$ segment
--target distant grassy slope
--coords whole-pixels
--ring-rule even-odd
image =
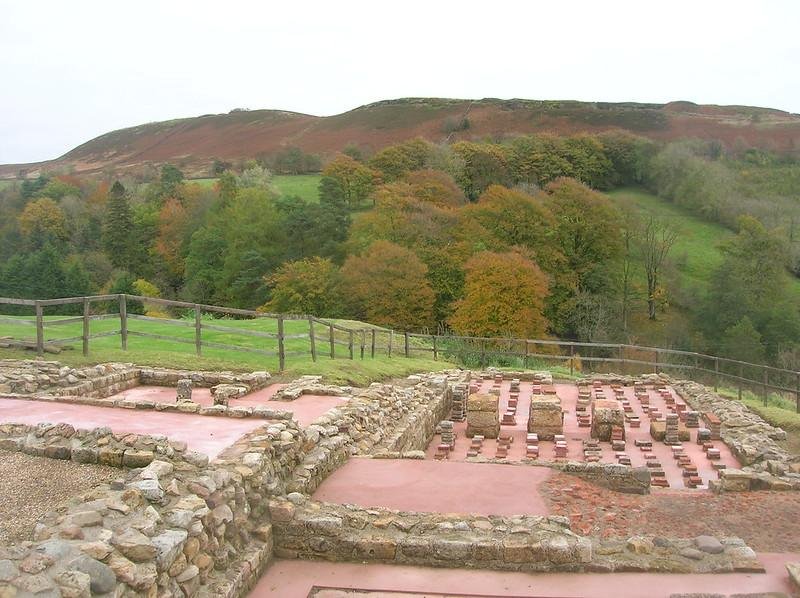
[[[273,182],[282,195],[287,196],[298,196],[309,202],[318,202],[318,188],[321,175],[317,174],[304,174],[302,175],[277,175],[273,177]],[[201,178],[197,179],[192,179],[190,182],[206,186],[211,186],[215,184],[217,180],[216,178]],[[4,182],[0,180],[0,185]]]
[[[680,275],[683,286],[703,292],[707,290],[712,273],[722,263],[723,255],[719,248],[722,243],[734,235],[731,231],[720,225],[701,220],[689,212],[640,188],[623,188],[608,193],[619,207],[632,207],[641,213],[653,215],[662,221],[670,224],[680,231],[680,236],[673,248],[670,257]],[[786,273],[793,292],[800,298],[800,280]]]

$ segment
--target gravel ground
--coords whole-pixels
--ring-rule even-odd
[[[703,534],[742,537],[755,551],[770,552],[800,552],[800,492],[785,491],[732,492],[716,495],[707,491],[693,490],[666,491],[654,490],[652,494],[645,496],[616,493],[562,473],[555,473],[540,488],[549,502],[552,513],[569,517],[574,531],[578,533],[623,538],[638,534],[649,534],[680,537],[692,537]]]
[[[73,462],[33,456],[22,453],[0,450],[0,544],[9,544],[30,539],[35,524],[39,518],[62,503],[100,484],[108,482],[120,476],[120,470],[112,467],[96,465],[78,464]]]

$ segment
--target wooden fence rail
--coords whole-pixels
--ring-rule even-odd
[[[201,356],[204,348],[240,351],[277,358],[280,371],[284,371],[287,357],[310,356],[313,361],[324,355],[330,358],[374,358],[381,354],[391,357],[431,354],[435,361],[441,358],[458,361],[475,360],[483,367],[498,358],[518,358],[526,368],[531,360],[565,362],[573,374],[577,362],[585,364],[614,364],[624,373],[633,368],[654,372],[678,370],[692,378],[705,383],[711,381],[716,389],[723,380],[735,382],[741,395],[743,386],[760,391],[766,404],[769,391],[795,395],[796,409],[800,414],[800,372],[781,368],[688,351],[626,344],[578,342],[553,339],[535,339],[479,337],[401,332],[376,326],[352,327],[310,315],[276,314],[143,296],[120,294],[38,300],[0,297],[0,306],[7,305],[33,314],[33,318],[0,316],[0,323],[35,327],[35,344],[29,343],[41,356],[48,347],[81,341],[83,354],[89,355],[91,339],[119,336],[121,349],[126,350],[129,336],[155,339],[194,345],[196,355]],[[276,321],[276,333],[205,322],[202,314],[212,314],[215,318],[265,319]],[[184,311],[191,319],[162,318],[130,313],[131,301]],[[157,334],[128,328],[131,322],[152,322],[187,329],[188,335]],[[265,341],[260,347],[213,341],[203,335],[204,331],[240,336]],[[82,322],[81,335],[45,340],[45,330]],[[78,305],[80,315],[67,315],[58,319],[45,319],[45,308]],[[91,321],[118,319],[119,329],[91,333]],[[307,323],[307,332],[286,331],[285,322]],[[287,350],[286,341],[307,340],[307,349]],[[403,336],[398,347],[398,334]]]

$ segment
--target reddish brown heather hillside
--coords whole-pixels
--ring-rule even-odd
[[[150,164],[173,162],[195,175],[205,175],[214,158],[231,161],[272,154],[283,148],[294,146],[310,153],[329,155],[352,143],[372,150],[419,135],[437,143],[444,140],[498,138],[536,132],[563,134],[621,129],[659,140],[694,138],[719,140],[728,147],[750,146],[783,152],[800,152],[800,116],[772,109],[738,106],[705,106],[682,101],[668,104],[608,103],[587,103],[574,101],[402,99],[375,103],[335,116],[323,117],[273,110],[241,111],[147,124],[111,132],[84,143],[57,159],[48,162],[0,166],[0,178],[14,178],[24,171],[29,177],[42,169],[70,167],[77,172],[133,169]],[[470,128],[454,133],[447,132],[466,115]]]

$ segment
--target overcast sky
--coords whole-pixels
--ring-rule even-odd
[[[800,1],[632,1],[453,1],[352,2],[347,0],[269,2],[184,0],[86,1],[0,0],[0,163],[37,161],[53,158],[106,131],[152,121],[228,111],[236,107],[285,109],[320,115],[336,114],[376,100],[413,96],[476,98],[482,97],[657,102],[688,100],[699,103],[761,105],[800,113]]]

